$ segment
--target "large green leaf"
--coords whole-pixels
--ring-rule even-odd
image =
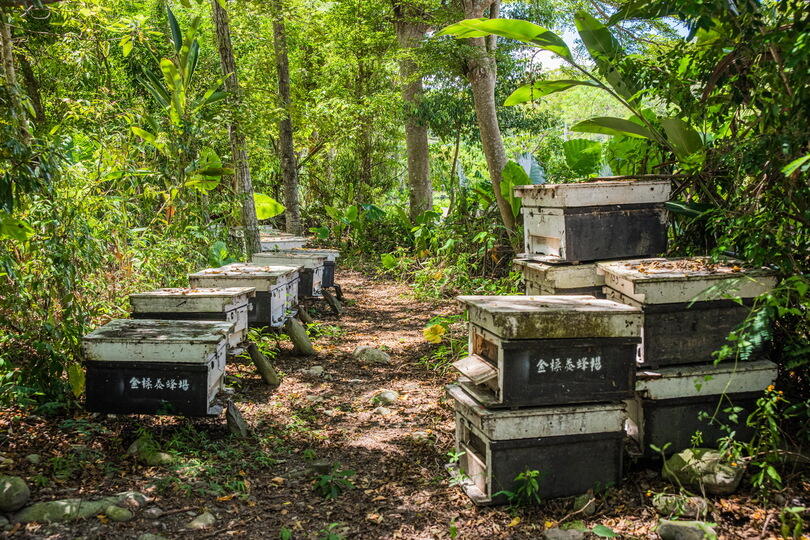
[[[570,80],[556,80],[552,81],[538,81],[531,84],[522,86],[517,89],[508,97],[504,103],[505,106],[511,106],[531,101],[553,93],[564,91],[575,86],[586,86],[599,87],[596,83],[590,81]]]
[[[181,31],[177,20],[170,7],[167,6],[167,16],[171,33],[172,42],[173,42],[176,52],[179,52],[182,46],[183,40],[182,31]]]
[[[0,238],[4,237],[23,242],[27,241],[34,234],[34,230],[26,221],[14,218],[4,212],[0,212]]]
[[[599,72],[619,95],[628,100],[634,100],[639,88],[630,80],[618,71],[618,63],[624,59],[624,52],[620,44],[613,36],[608,28],[595,18],[584,11],[578,11],[575,15],[575,24],[582,40],[596,64]]]
[[[632,137],[641,138],[654,139],[654,137],[647,128],[637,123],[624,119],[612,117],[596,117],[578,123],[571,127],[572,131],[580,132],[606,134],[607,135],[624,135]]]
[[[597,171],[601,157],[601,142],[584,139],[571,139],[563,143],[563,149],[566,162],[571,169],[577,174],[585,176],[593,173]]]
[[[567,45],[557,34],[545,28],[523,20],[498,18],[494,19],[481,18],[479,19],[466,19],[446,27],[437,33],[437,35],[450,35],[461,38],[483,37],[492,34],[530,44],[543,49],[548,50],[568,60],[573,61],[572,55]]]
[[[703,148],[703,142],[700,134],[685,122],[677,118],[663,118],[660,121],[668,140],[676,154],[680,158],[688,157]]]
[[[805,172],[810,166],[810,154],[797,158],[781,169],[782,173],[787,176],[791,175],[800,168]]]
[[[502,180],[500,184],[501,195],[509,202],[513,214],[516,218],[520,212],[521,202],[520,198],[515,197],[514,192],[514,187],[522,185],[531,185],[532,183],[530,178],[522,166],[515,162],[510,160],[503,169],[502,174]]]
[[[279,215],[285,211],[285,207],[280,203],[274,199],[266,195],[259,193],[254,193],[254,201],[257,215],[257,219],[262,220],[269,219]]]

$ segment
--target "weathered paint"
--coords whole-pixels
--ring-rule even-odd
[[[309,240],[304,237],[297,237],[289,235],[266,235],[262,234],[260,238],[261,247],[262,251],[270,251],[284,249],[291,249],[302,248],[306,246]]]
[[[716,395],[724,393],[737,393],[760,392],[775,381],[778,371],[778,366],[768,360],[731,364],[678,366],[643,372],[636,383],[636,391],[641,397],[657,400],[694,397],[704,395]]]
[[[257,291],[270,292],[277,285],[285,285],[291,280],[295,278],[301,265],[276,265],[260,266],[243,263],[234,263],[218,268],[210,268],[188,275],[191,287],[202,288],[252,287]]]
[[[597,263],[597,271],[605,276],[605,285],[643,304],[662,304],[712,300],[731,297],[754,298],[772,289],[778,282],[772,271],[763,268],[734,271],[695,270],[691,271],[651,270],[642,273],[636,266],[643,263],[689,260],[694,259],[673,259],[655,258]],[[729,268],[733,267],[738,261],[728,261]]]
[[[165,288],[133,294],[129,297],[133,312],[139,313],[182,312],[224,312],[247,305],[249,298],[255,294],[255,288],[249,287],[215,288],[190,288]]]
[[[284,265],[293,266],[302,266],[309,269],[322,268],[326,260],[326,255],[309,253],[305,251],[286,250],[284,251],[272,251],[253,254],[251,263],[261,266]]]
[[[575,264],[551,264],[542,261],[548,257],[540,256],[536,259],[532,258],[514,259],[513,263],[517,270],[521,272],[525,283],[527,295],[589,295],[597,297],[602,296],[602,288],[604,284],[604,276],[597,273],[595,263]]]
[[[562,184],[549,184],[518,186],[514,192],[516,197],[521,198],[524,206],[553,207],[557,208],[625,204],[663,203],[669,200],[671,192],[671,182],[667,180],[630,180],[626,181],[608,181],[582,182]]]
[[[470,322],[491,332],[502,339],[542,339],[565,338],[631,337],[640,337],[643,317],[640,309],[615,302],[587,296],[458,296],[458,300],[467,306]]]

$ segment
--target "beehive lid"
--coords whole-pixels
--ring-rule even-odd
[[[640,303],[651,304],[679,303],[720,299],[732,297],[754,298],[773,288],[778,283],[772,271],[762,268],[744,268],[739,261],[730,260],[719,263],[713,263],[706,257],[674,259],[657,258],[597,263],[597,271],[605,275],[605,285]]]
[[[598,274],[595,263],[571,265],[556,265],[545,263],[538,259],[516,259],[512,262],[518,270],[522,272],[525,278],[533,281],[546,283],[550,287],[557,289],[565,289],[589,287],[598,287],[604,285],[604,276]]]
[[[285,234],[260,234],[260,242],[262,245],[262,249],[277,249],[301,247],[305,246],[308,243],[309,239],[305,237],[296,236]]]
[[[639,204],[662,203],[670,199],[671,185],[670,180],[628,180],[626,181],[606,181],[582,182],[563,184],[548,184],[519,186],[515,188],[515,196],[522,199],[524,206],[541,207],[581,207],[626,204]]]
[[[637,337],[641,335],[643,316],[640,309],[616,302],[583,295],[559,296],[458,296],[458,300],[467,306],[470,322],[491,332],[502,339],[550,339],[585,338]]]
[[[494,410],[483,407],[458,385],[452,384],[446,387],[448,395],[452,400],[456,411],[491,440],[508,440],[599,433],[613,433],[622,431],[626,417],[623,404],[604,404],[549,407],[509,410]]]
[[[115,319],[98,328],[83,338],[83,345],[87,359],[91,361],[115,361],[130,362],[147,361],[154,362],[205,363],[225,345],[228,335],[233,330],[233,323],[221,321],[187,321],[136,319]]]
[[[300,265],[310,269],[315,268],[322,267],[327,259],[325,255],[314,253],[310,253],[303,251],[286,250],[284,251],[274,251],[257,253],[252,256],[252,263],[259,265],[287,264]]]
[[[134,313],[173,313],[178,312],[211,313],[221,312],[248,304],[249,297],[256,295],[254,287],[202,288],[190,288],[164,288],[146,292],[130,294],[130,302]]]
[[[770,361],[763,360],[752,362],[724,363],[716,365],[698,365],[671,367],[639,372],[635,390],[644,398],[657,400],[726,394],[759,392],[763,391],[777,378],[778,366]]]
[[[294,248],[287,250],[284,249],[278,250],[281,253],[287,252],[298,253],[305,253],[313,255],[320,255],[325,256],[327,261],[332,262],[336,261],[336,259],[340,257],[340,250],[321,248],[307,248],[303,247],[301,248]]]
[[[189,275],[189,280],[192,287],[253,287],[257,291],[267,292],[276,286],[285,284],[294,278],[297,274],[301,265],[274,265],[264,266],[241,263],[235,263],[218,268],[211,268]]]

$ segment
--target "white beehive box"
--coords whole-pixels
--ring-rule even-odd
[[[300,265],[302,269],[298,287],[299,298],[321,296],[326,259],[325,255],[310,253],[305,250],[284,250],[258,253],[252,255],[252,263],[258,265]]]
[[[528,254],[552,256],[566,262],[585,262],[626,257],[650,256],[664,252],[666,248],[666,212],[662,204],[670,198],[671,184],[667,180],[639,181],[609,181],[521,186],[515,188],[515,195],[521,199],[524,218],[524,238],[525,250]]]
[[[233,323],[233,329],[229,336],[229,345],[234,347],[245,339],[248,326],[248,317],[249,301],[255,294],[255,289],[251,287],[232,287],[230,288],[166,288],[129,295],[134,318],[144,319],[195,320],[221,320]]]
[[[272,251],[286,249],[296,249],[305,247],[309,240],[304,237],[299,237],[291,235],[281,234],[261,234],[260,239],[261,247],[262,251]]]
[[[541,256],[535,258],[515,259],[512,264],[522,273],[525,284],[527,295],[589,295],[597,297],[603,297],[604,276],[597,273],[596,263],[570,264],[550,264],[544,261],[547,257]]]
[[[251,287],[256,290],[255,297],[251,299],[251,309],[249,313],[249,325],[279,327],[284,325],[289,314],[294,312],[298,296],[299,266],[259,266],[242,263],[234,263],[218,268],[211,268],[189,275],[190,286],[199,288],[220,287]]]
[[[629,432],[638,442],[644,454],[656,455],[650,444],[663,449],[668,442],[667,454],[675,453],[691,446],[693,436],[699,432],[702,440],[701,446],[715,447],[718,439],[728,434],[720,427],[726,423],[735,433],[735,440],[748,441],[754,432],[746,424],[746,418],[754,410],[757,399],[763,395],[764,390],[776,380],[779,368],[768,360],[734,364],[678,366],[657,369],[639,373],[636,385],[636,398],[627,402],[629,417]],[[729,421],[729,407],[739,408],[736,422]]]
[[[724,345],[727,335],[749,315],[751,299],[768,291],[776,285],[776,279],[770,271],[763,269],[742,269],[734,260],[716,265],[705,258],[675,259],[658,258],[597,263],[597,271],[605,276],[605,292],[607,297],[642,309],[645,316],[641,362],[646,368],[682,364],[712,362],[714,353]],[[741,304],[736,301],[735,297],[742,298]]]
[[[544,476],[539,480],[542,498],[562,497],[582,493],[597,486],[618,483],[622,473],[622,450],[626,415],[622,404],[610,404],[533,408],[494,411],[481,406],[458,385],[448,385],[447,390],[456,414],[456,447],[461,456],[457,466],[467,478],[461,485],[468,496],[477,504],[490,504],[504,502],[504,497],[496,495],[500,490],[513,490],[515,477],[526,470],[539,470]]]
[[[117,319],[109,322],[82,338],[87,368],[86,392],[88,409],[97,412],[142,414],[164,413],[197,416],[211,414],[213,403],[224,377],[228,338],[234,323],[222,321],[186,321],[135,319]]]

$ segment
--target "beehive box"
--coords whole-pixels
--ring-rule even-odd
[[[296,311],[299,267],[293,266],[258,266],[241,263],[235,263],[218,268],[212,268],[188,275],[191,287],[204,288],[252,287],[257,291],[251,301],[248,317],[249,325],[260,327],[267,326],[275,328],[283,326],[288,316]]]
[[[253,255],[251,263],[259,265],[290,265],[302,267],[299,276],[298,293],[299,299],[322,296],[324,266],[326,261],[326,256],[298,250],[285,250],[259,253]]]
[[[218,414],[221,409],[213,404],[224,377],[228,337],[234,323],[215,321],[188,321],[116,319],[97,329],[83,338],[83,346],[86,362],[86,404],[89,411],[118,414],[168,414],[190,416]]]
[[[644,367],[653,367],[711,362],[713,353],[725,343],[727,335],[746,318],[750,311],[751,300],[774,287],[777,281],[771,272],[763,269],[743,269],[733,261],[715,265],[705,258],[677,259],[658,258],[597,263],[597,270],[605,276],[605,293],[608,298],[641,308],[645,316],[642,351],[640,359]],[[742,298],[742,305],[728,298]]]
[[[642,321],[641,309],[589,296],[462,296],[457,299],[467,306],[470,324],[469,355],[455,363],[454,367],[466,378],[461,384],[484,406],[493,408],[567,404],[620,400],[632,396]]]
[[[548,259],[557,259],[544,256],[537,256],[532,258],[516,259],[512,262],[516,269],[522,273],[525,285],[525,291],[527,295],[588,295],[604,299],[603,287],[605,277],[597,272],[595,263],[571,264],[564,264],[550,263]]]
[[[461,454],[457,467],[466,478],[462,486],[468,496],[477,504],[497,504],[506,502],[506,497],[496,494],[503,490],[514,490],[516,476],[528,470],[540,471],[539,486],[541,498],[554,498],[581,494],[590,489],[604,488],[619,483],[622,473],[623,445],[625,415],[622,404],[607,404],[494,411],[481,406],[458,385],[448,385],[447,390],[455,411],[456,421],[456,450]]]
[[[219,320],[233,323],[233,328],[229,335],[229,345],[234,347],[245,339],[248,326],[249,299],[255,295],[255,289],[251,287],[237,287],[235,288],[166,288],[129,295],[132,308],[132,317],[139,319],[196,320]]]
[[[522,186],[515,188],[515,195],[521,199],[524,218],[524,231],[525,251],[530,254],[553,256],[564,262],[584,262],[631,257],[653,256],[665,252],[667,240],[666,227],[667,216],[663,203],[669,199],[671,188],[669,180],[655,181],[612,181]]]
[[[262,251],[273,251],[285,249],[292,249],[303,248],[309,241],[306,237],[301,237],[285,234],[260,234],[260,242]]]
[[[335,286],[335,273],[337,260],[340,256],[339,250],[320,248],[297,248],[286,250],[288,249],[277,250],[281,253],[305,253],[311,255],[318,255],[326,257],[324,264],[324,269],[322,281],[322,287],[329,288]]]
[[[751,428],[745,425],[747,416],[755,409],[756,401],[776,378],[778,369],[774,363],[763,360],[736,364],[681,366],[640,373],[636,385],[636,398],[628,402],[629,419],[632,425],[633,438],[638,441],[643,453],[649,455],[658,454],[650,445],[663,449],[668,442],[666,453],[672,454],[692,446],[692,437],[699,432],[701,437],[700,446],[715,447],[718,440],[728,434],[721,426],[726,423],[735,433],[735,439],[739,441],[749,441],[753,434]],[[736,422],[730,422],[728,408],[739,407]]]

